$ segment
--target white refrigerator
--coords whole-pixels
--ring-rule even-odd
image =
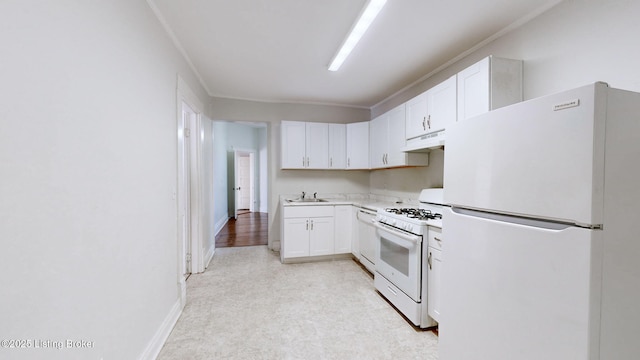
[[[636,232],[640,223],[640,94],[611,88],[605,83],[594,84],[509,106],[456,124],[447,130],[444,173],[444,200],[450,207],[443,216],[442,286],[439,356],[440,360],[490,359],[495,360],[640,359],[640,235]]]

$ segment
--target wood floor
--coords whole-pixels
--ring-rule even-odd
[[[231,218],[223,228],[216,236],[215,240],[216,244],[216,248],[229,247],[251,246],[260,245],[267,245],[268,221],[268,213],[250,212],[239,215],[237,220]]]

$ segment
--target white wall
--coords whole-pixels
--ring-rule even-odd
[[[429,165],[426,167],[402,168],[398,169],[378,170],[371,171],[370,176],[370,192],[374,194],[399,197],[403,199],[416,200],[421,190],[427,188],[443,187],[444,153],[443,149],[434,149],[429,154]]]
[[[207,266],[215,250],[215,194],[213,184],[217,174],[214,170],[214,128],[213,121],[204,115],[201,120],[201,136],[202,150],[201,154],[202,168],[201,184],[203,193],[202,198],[203,202],[201,218],[203,223],[202,228],[203,248],[202,255],[205,256],[204,261],[204,266]]]
[[[95,342],[91,349],[0,349],[0,359],[135,359],[142,355],[166,319],[170,319],[179,301],[177,249],[176,168],[176,84],[178,72],[203,100],[205,93],[145,2],[125,0],[95,1],[74,0],[40,1],[5,0],[0,3],[0,166],[0,243],[2,247],[0,254],[0,339],[83,340]]]
[[[259,170],[259,207],[259,211],[264,213],[268,213],[268,165],[267,138],[267,131],[266,127],[258,129],[258,146],[259,152],[258,157],[258,161],[260,165]]]
[[[220,231],[229,218],[228,195],[228,188],[232,188],[234,184],[228,184],[227,153],[227,142],[226,129],[229,123],[218,121],[213,121],[214,143],[214,177],[213,181],[214,201],[214,221],[216,234]]]

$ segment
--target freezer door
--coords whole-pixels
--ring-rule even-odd
[[[447,239],[442,251],[442,280],[441,317],[439,335],[439,355],[440,360],[492,359],[496,360],[585,359],[597,359],[601,283],[602,231],[571,227],[559,230],[557,224],[532,226],[460,214],[456,209],[447,209],[443,217],[443,236]]]
[[[604,169],[604,133],[607,87],[603,82],[502,108],[453,125],[447,129],[447,143],[445,149],[444,176],[445,202],[452,205],[564,221],[580,224],[602,225]]]

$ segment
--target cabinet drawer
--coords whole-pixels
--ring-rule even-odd
[[[334,206],[284,206],[284,218],[314,217],[334,217]]]
[[[442,241],[443,239],[442,234],[442,230],[439,228],[429,226],[428,231],[428,246],[430,246],[436,249],[442,249]]]

